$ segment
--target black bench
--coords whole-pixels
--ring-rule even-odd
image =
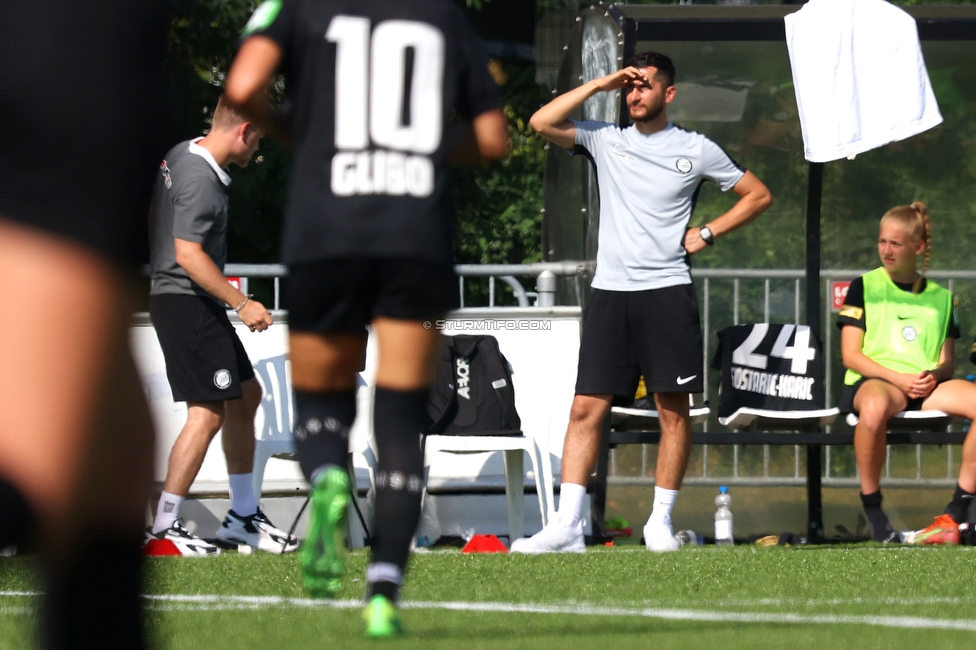
[[[820,456],[822,446],[836,446],[853,445],[853,432],[829,433],[819,429],[805,431],[773,429],[760,422],[751,430],[692,431],[692,444],[727,445],[799,445],[807,447],[807,476],[806,481],[808,516],[807,538],[812,542],[823,541],[822,487],[821,482],[822,467]],[[659,430],[631,430],[611,427],[609,415],[603,428],[595,476],[591,480],[591,518],[594,540],[607,540],[604,532],[609,456],[610,449],[620,445],[637,444],[659,444],[661,434]],[[962,431],[950,431],[945,428],[946,417],[934,420],[939,429],[928,428],[924,421],[900,420],[888,431],[888,445],[944,444],[962,444],[967,434]]]

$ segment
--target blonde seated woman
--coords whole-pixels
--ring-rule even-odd
[[[859,414],[853,443],[860,477],[861,499],[870,527],[872,540],[884,543],[900,541],[881,507],[880,476],[885,457],[887,424],[890,417],[904,410],[940,410],[955,416],[976,419],[976,384],[954,378],[954,344],[960,333],[950,292],[924,276],[931,255],[931,226],[927,207],[919,201],[890,209],[881,219],[878,250],[882,266],[853,280],[836,325],[841,328],[842,359],[847,369],[840,410]],[[976,434],[969,434],[964,442],[962,463],[955,493],[944,511],[931,526],[914,534],[914,543],[933,544],[959,543],[959,524],[964,523],[976,489]],[[917,269],[920,255],[923,259],[921,274]]]

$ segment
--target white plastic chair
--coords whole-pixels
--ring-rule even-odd
[[[261,411],[263,418],[258,418],[252,474],[253,487],[255,498],[260,501],[264,476],[267,464],[272,457],[290,460],[297,460],[292,430],[294,425],[294,406],[290,380],[290,368],[285,356],[274,358],[255,363],[255,374],[263,389]]]
[[[524,454],[528,454],[532,465],[542,522],[544,527],[554,513],[553,479],[547,440],[547,436],[539,436],[539,446],[533,438],[524,435],[502,436],[440,435],[427,435],[424,442],[425,461],[423,494],[425,499],[430,470],[430,458],[433,453],[468,454],[499,451],[504,453],[505,486],[508,514],[509,536],[512,541],[524,537]]]
[[[255,498],[260,501],[266,465],[272,457],[297,461],[293,433],[295,409],[289,374],[286,367],[279,368],[270,361],[255,367],[256,375],[264,388],[263,409],[264,425],[256,427],[255,449],[252,473]],[[371,430],[372,404],[372,390],[359,375],[357,393],[357,426],[364,426]],[[373,484],[373,469],[375,465],[375,455],[368,445],[363,449],[353,448],[349,453],[361,455],[365,460],[369,483]]]

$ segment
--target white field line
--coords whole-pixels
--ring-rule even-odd
[[[791,546],[781,550],[793,549],[797,552],[815,549],[819,552],[844,553],[853,551],[857,553],[870,552],[879,552],[890,553],[899,552],[918,553],[941,552],[976,552],[976,546],[955,545],[951,546],[941,545],[917,545],[903,544],[857,548],[850,546],[856,542],[850,542],[846,544],[810,547],[804,546]],[[701,545],[697,546],[684,546],[677,552],[684,553],[721,553],[725,552],[724,548],[710,545]],[[611,552],[615,555],[619,553],[634,553],[647,554],[645,547],[640,544],[634,544],[614,547],[610,550],[596,550],[592,552]],[[749,548],[753,554],[768,552],[776,552],[777,546],[770,547],[737,545],[736,550]],[[454,549],[446,549],[442,551],[429,551],[433,553],[439,552],[451,553]]]
[[[814,625],[830,625],[845,624],[917,629],[937,629],[976,632],[976,620],[942,619],[911,616],[852,615],[808,614],[761,612],[732,612],[649,607],[645,608],[612,607],[583,604],[548,605],[524,603],[425,601],[404,601],[399,605],[404,609],[438,610],[503,613],[629,617],[708,622],[759,623]],[[269,596],[170,595],[145,595],[151,603],[150,609],[161,611],[240,611],[287,607],[333,609],[355,609],[363,606],[361,600],[323,600]],[[40,594],[34,592],[0,592],[0,597],[33,597]],[[26,608],[3,608],[0,613],[25,613]]]
[[[830,606],[863,605],[880,605],[907,606],[949,604],[976,604],[976,597],[927,597],[905,598],[886,597],[868,598],[863,597],[818,599],[814,598],[768,598],[746,599],[717,599],[713,600],[695,599],[693,604],[706,604],[714,606],[736,606],[740,607],[759,606],[777,606],[798,605],[807,607]],[[673,601],[674,605],[688,604],[692,601]],[[645,605],[652,604],[645,601]]]
[[[909,606],[951,604],[976,604],[976,595],[969,597],[923,597],[905,598],[885,597],[867,598],[863,597],[818,599],[791,598],[717,599],[712,600],[696,598],[693,604],[700,605],[746,607],[759,606],[763,607],[796,605],[808,607],[831,606],[867,605]],[[270,603],[298,607],[312,607],[353,608],[363,605],[361,600],[338,600],[327,602],[316,599],[263,596],[185,595],[149,594],[143,596],[149,601],[189,603],[201,604],[206,607],[214,607],[220,601],[232,602],[235,607],[266,607]],[[34,597],[41,596],[43,592],[7,591],[0,591],[0,597]],[[662,601],[658,600],[657,605],[667,605],[672,607],[691,604],[692,601]],[[653,606],[650,601],[632,603],[631,608],[641,609]]]

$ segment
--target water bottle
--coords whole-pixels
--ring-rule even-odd
[[[719,493],[715,498],[715,503],[717,507],[715,515],[715,543],[718,545],[731,545],[734,543],[733,538],[733,516],[729,508],[732,500],[728,492],[727,486],[720,486]]]

